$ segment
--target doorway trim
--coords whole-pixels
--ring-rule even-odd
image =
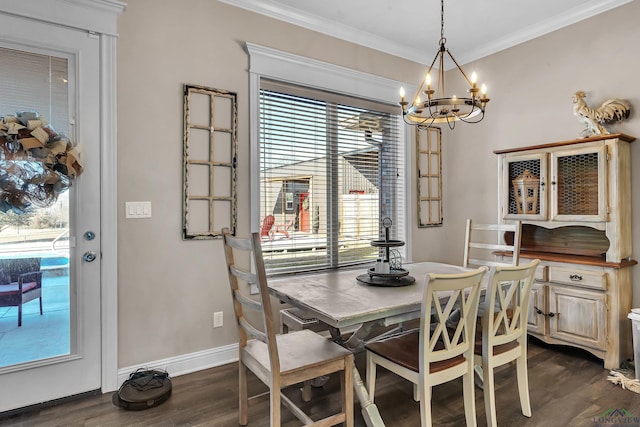
[[[117,16],[125,10],[126,4],[116,0],[33,0],[27,2],[17,2],[13,0],[0,0],[0,9],[5,13],[21,17],[27,20],[35,20],[52,24],[87,31],[90,37],[100,38],[100,99],[101,195],[101,270],[100,275],[101,289],[101,391],[104,393],[118,389],[118,319],[117,315],[118,281],[117,215],[118,211],[117,194],[117,117],[116,90],[116,60]]]

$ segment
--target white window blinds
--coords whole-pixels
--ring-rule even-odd
[[[260,226],[265,264],[269,272],[299,271],[342,266],[373,261],[378,257],[378,249],[371,246],[371,241],[385,235],[380,223],[385,216],[392,219],[391,237],[404,234],[404,153],[401,123],[397,107],[336,94],[264,80],[260,84],[259,130],[260,158]]]
[[[68,134],[69,130],[68,91],[68,63],[67,59],[4,48],[0,47],[0,116],[11,115],[24,111],[34,111],[46,118],[56,131]]]

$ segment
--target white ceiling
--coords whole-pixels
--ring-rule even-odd
[[[440,37],[440,2],[436,0],[218,0],[226,3],[387,53],[428,65],[436,54]],[[634,0],[446,0],[444,6],[444,35],[447,40],[446,46],[461,65],[494,53],[622,5]]]

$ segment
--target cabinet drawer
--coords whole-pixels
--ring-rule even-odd
[[[550,267],[543,265],[539,265],[536,269],[535,275],[534,276],[535,280],[544,282],[548,281],[548,268]]]
[[[605,272],[592,271],[573,268],[549,267],[549,281],[558,283],[567,284],[591,288],[598,289],[607,289],[607,278]]]

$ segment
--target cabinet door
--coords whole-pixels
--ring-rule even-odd
[[[502,215],[503,219],[534,220],[547,220],[547,202],[548,198],[546,189],[547,175],[547,154],[543,153],[507,156],[503,157],[502,172]]]
[[[568,150],[559,151],[551,153],[551,221],[576,221],[603,222],[607,221],[606,147],[603,141],[584,147]]]
[[[606,297],[604,293],[573,288],[558,287],[549,285],[549,311],[555,315],[549,319],[549,335],[553,338],[598,349],[604,349],[606,336],[605,325],[605,303]]]
[[[535,334],[542,335],[546,335],[546,319],[544,313],[547,313],[546,294],[546,286],[539,283],[534,283],[532,286],[528,312],[527,332]],[[541,313],[537,312],[541,310]]]

